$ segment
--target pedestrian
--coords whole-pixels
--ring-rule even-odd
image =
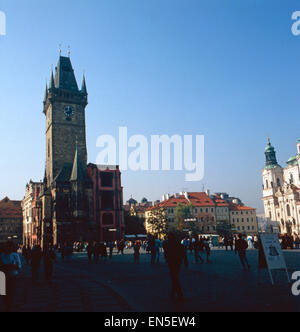
[[[134,263],[139,263],[140,261],[140,250],[141,246],[139,242],[137,240],[134,244],[133,248],[134,250]]]
[[[169,270],[172,284],[170,297],[172,301],[176,300],[176,294],[178,302],[183,302],[184,300],[182,291],[179,279],[179,274],[183,260],[187,269],[188,267],[188,262],[186,252],[184,246],[178,242],[174,233],[170,233],[168,236],[168,240],[165,244],[165,255]]]
[[[227,234],[224,239],[224,244],[226,251],[228,251],[229,241]]]
[[[201,263],[204,263],[204,259],[200,256],[200,242],[198,237],[197,237],[194,243],[194,249],[195,259],[196,265],[199,261],[200,258]]]
[[[231,249],[232,252],[233,250],[234,240],[232,235],[230,235],[229,238],[229,245]]]
[[[123,239],[119,241],[118,246],[118,254],[121,253],[123,255],[124,254],[125,242]]]
[[[45,279],[50,283],[52,282],[53,270],[53,264],[56,258],[56,256],[53,247],[46,245],[43,252],[44,267]]]
[[[102,260],[105,261],[107,258],[107,248],[104,242],[101,242],[100,245],[100,255]]]
[[[155,241],[155,261],[158,265],[160,258],[161,242],[159,238],[156,238]]]
[[[109,259],[112,259],[113,256],[114,242],[111,241],[107,243],[107,247],[109,248]]]
[[[153,237],[149,242],[151,255],[151,264],[155,264],[156,253],[155,240]]]
[[[23,256],[27,265],[30,265],[31,251],[31,250],[30,246],[23,246],[22,253]]]
[[[220,250],[223,246],[223,237],[220,235],[218,239],[218,246]]]
[[[101,250],[100,243],[96,242],[93,248],[94,262],[94,263],[98,263]]]
[[[210,263],[210,258],[209,260],[211,252],[211,251],[209,238],[205,238],[203,242],[203,243],[205,249],[206,255],[206,259],[207,263]]]
[[[0,271],[3,271],[5,273],[6,281],[6,296],[4,296],[4,303],[6,312],[11,312],[13,308],[15,293],[16,295],[17,279],[18,275],[21,268],[22,267],[20,258],[16,250],[16,245],[12,242],[7,242],[5,246],[4,245],[4,250],[1,254],[0,259]]]
[[[248,243],[248,247],[249,249],[253,249],[253,239],[251,235],[250,234],[247,238]]]
[[[93,251],[94,250],[92,242],[90,242],[87,247],[86,252],[87,250],[88,259],[90,264],[92,263],[92,259]]]
[[[37,283],[39,272],[40,267],[42,258],[42,251],[40,246],[38,245],[33,248],[31,256],[32,257],[31,260],[32,276],[32,280],[34,284]]]
[[[250,269],[250,265],[247,259],[246,252],[246,251],[248,248],[248,244],[246,240],[244,239],[242,234],[240,234],[239,233],[238,238],[236,241],[235,249],[235,253],[238,253],[244,271],[245,269],[246,271],[246,264],[248,268],[249,271]]]

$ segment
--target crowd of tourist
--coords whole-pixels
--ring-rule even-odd
[[[22,266],[22,262],[31,267],[32,279],[33,284],[37,284],[40,280],[40,271],[42,266],[44,271],[44,279],[51,284],[52,279],[54,262],[60,257],[61,261],[68,263],[72,260],[74,252],[82,253],[87,255],[89,263],[93,264],[113,258],[113,252],[117,255],[123,255],[126,248],[128,252],[133,251],[133,262],[137,264],[140,263],[140,257],[142,249],[145,254],[149,254],[149,261],[152,265],[159,264],[162,260],[162,256],[169,267],[172,284],[171,299],[177,298],[180,302],[183,298],[178,277],[181,265],[184,264],[188,268],[189,261],[193,260],[196,264],[201,263],[211,263],[211,251],[212,247],[234,251],[239,257],[243,270],[250,270],[250,265],[247,259],[246,253],[247,249],[259,249],[259,236],[245,236],[241,234],[233,236],[230,235],[217,237],[217,240],[211,236],[201,236],[179,237],[174,234],[170,234],[162,239],[158,237],[150,237],[147,239],[140,239],[130,240],[122,239],[118,241],[98,242],[89,242],[91,243],[80,242],[72,243],[68,242],[64,243],[59,246],[45,245],[42,249],[40,245],[18,247],[12,242],[8,242],[4,244],[0,244],[0,272],[4,273],[6,277],[6,294],[4,303],[6,311],[11,311],[13,306],[13,300],[15,295],[18,276]],[[300,249],[300,240],[298,236],[282,235],[279,240],[283,249]],[[188,253],[191,254],[188,261]]]

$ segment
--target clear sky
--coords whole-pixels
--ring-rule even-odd
[[[144,196],[151,200],[159,199],[165,192],[201,191],[203,186],[212,190],[226,192],[239,197],[248,205],[262,209],[261,171],[264,166],[264,151],[268,134],[278,153],[279,162],[283,165],[288,158],[296,153],[296,143],[300,133],[299,125],[300,67],[300,37],[291,35],[292,13],[300,8],[299,0],[143,0],[42,0],[0,0],[0,10],[7,14],[7,36],[0,36],[0,197],[7,195],[14,199],[22,199],[26,181],[43,179],[45,159],[45,119],[41,109],[46,80],[50,78],[51,65],[56,65],[58,58],[58,44],[62,44],[63,53],[67,54],[67,46],[71,45],[71,58],[79,84],[85,69],[90,102],[87,109],[87,138],[89,161],[95,163],[99,150],[96,146],[97,136],[105,134],[117,135],[119,126],[128,126],[129,135],[142,134],[148,137],[155,134],[205,135],[205,177],[202,182],[187,183],[183,172],[123,172],[123,181],[125,200],[132,196],[139,200]]]

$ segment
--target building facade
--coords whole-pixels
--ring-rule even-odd
[[[190,215],[187,219],[187,225],[190,221],[195,225],[194,230],[200,234],[217,234],[220,232],[220,228],[228,230],[232,230],[233,233],[237,233],[241,232],[249,234],[256,233],[258,232],[256,217],[256,210],[245,206],[239,199],[231,197],[225,193],[218,193],[211,196],[208,190],[207,192],[184,192],[170,196],[171,195],[164,195],[162,201],[158,204],[148,209],[145,214],[146,216],[146,229],[149,234],[153,234],[153,226],[149,223],[149,219],[153,216],[153,211],[160,209],[163,211],[167,224],[166,231],[175,231],[179,229],[179,221],[176,217],[176,207],[180,204],[185,206],[190,205],[191,207]],[[239,217],[245,213],[245,221],[243,217]],[[232,217],[235,213],[236,217]],[[239,215],[236,215],[237,211]]]
[[[230,222],[232,226],[233,232],[234,233],[240,233],[244,234],[245,233],[249,235],[256,234],[258,233],[258,225],[256,213],[256,209],[242,205],[231,203],[230,206]]]
[[[290,235],[295,234],[300,234],[300,138],[297,143],[297,154],[288,160],[285,168],[281,167],[277,161],[276,152],[269,139],[265,151],[266,163],[262,172],[263,184],[263,198],[265,217],[280,224],[281,233],[285,233]]]
[[[22,235],[23,231],[22,212],[21,201],[12,201],[7,197],[0,201],[0,243],[3,243],[7,241],[13,241],[18,244],[22,244]]]
[[[42,182],[36,182],[30,181],[26,186],[25,196],[22,202],[23,220],[23,244],[27,246],[31,246],[39,244],[38,238],[41,237],[39,233],[41,229],[41,225],[39,223],[39,219],[40,219],[38,214],[40,210],[39,203],[39,199],[38,199],[42,189]]]
[[[51,73],[50,85],[46,87],[43,110],[46,120],[46,160],[45,175],[36,204],[36,214],[34,210],[28,214],[37,216],[39,225],[38,241],[42,246],[46,243],[61,244],[65,242],[90,241],[102,241],[122,237],[124,227],[123,218],[123,189],[121,185],[121,173],[117,166],[103,168],[93,164],[87,164],[86,129],[85,117],[86,107],[88,103],[88,96],[85,77],[83,77],[82,86],[79,90],[71,62],[69,57],[60,56],[55,74]],[[27,218],[29,206],[35,201],[30,202],[32,193],[27,193],[24,202],[24,214]],[[32,224],[32,218],[24,222]]]

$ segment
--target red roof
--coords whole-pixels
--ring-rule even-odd
[[[215,195],[214,198],[214,200],[216,204],[216,206],[221,207],[229,207],[229,203],[228,203],[224,200],[218,195]]]
[[[250,207],[236,204],[232,203],[230,205],[230,210],[233,211],[254,211],[255,209]]]
[[[21,201],[12,201],[8,198],[7,197],[0,201],[0,218],[16,219],[20,218],[21,219],[23,218],[22,213]]]
[[[211,207],[215,206],[215,204],[213,200],[204,192],[191,192],[193,193],[188,193],[189,197],[190,202],[191,200],[192,205],[196,207],[207,206],[211,206]]]
[[[215,206],[215,205],[211,198],[204,192],[195,192],[191,193],[188,193],[188,197],[189,199],[188,201],[184,195],[180,195],[176,198],[175,196],[172,196],[168,199],[162,202],[155,206],[148,209],[149,210],[151,210],[157,208],[157,207],[162,208],[173,208],[180,204],[186,205],[191,204],[195,207],[211,206],[211,207]]]

